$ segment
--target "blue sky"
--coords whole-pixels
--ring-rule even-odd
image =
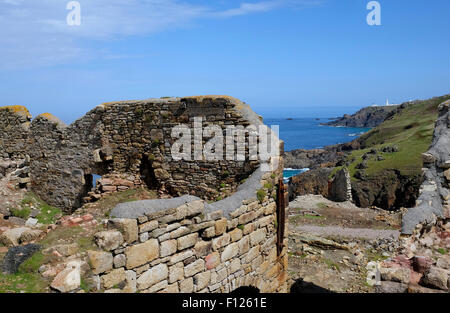
[[[79,0],[81,7],[81,26],[66,25],[66,0],[0,0],[0,105],[26,105],[34,115],[49,111],[67,122],[71,122],[102,102],[166,96],[183,96],[205,94],[227,94],[248,102],[256,112],[266,117],[329,117],[349,113],[367,105],[384,103],[386,98],[395,103],[450,93],[449,20],[450,0],[380,0],[382,26],[369,26],[366,22],[368,0],[248,0],[244,1],[132,0]]]

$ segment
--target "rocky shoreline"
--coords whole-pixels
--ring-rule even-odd
[[[362,128],[369,127],[369,128],[378,126],[380,124],[393,113],[395,114],[396,110],[403,105],[393,105],[391,106],[376,106],[366,107],[351,115],[345,114],[344,116],[332,121],[324,123],[321,123],[321,125],[333,126],[354,127],[360,127]]]
[[[306,150],[301,149],[285,152],[284,157],[286,167],[295,168],[309,168],[309,171],[290,178],[290,200],[297,196],[309,194],[318,194],[328,197],[334,197],[330,192],[334,175],[344,168],[349,168],[351,172],[351,178],[348,183],[351,184],[351,195],[355,204],[361,207],[375,206],[389,210],[395,210],[404,207],[413,207],[419,195],[419,190],[424,178],[419,168],[415,171],[402,171],[394,166],[383,168],[374,172],[373,168],[379,167],[378,163],[397,156],[400,148],[395,144],[389,144],[383,141],[381,147],[371,148],[373,138],[379,139],[381,131],[377,128],[372,131],[350,142],[326,147],[322,149]],[[404,110],[411,104],[420,103],[415,101],[402,104],[390,112],[387,119],[391,119]],[[413,122],[405,127],[405,131],[416,126]],[[354,154],[359,155],[360,161],[355,161]],[[432,101],[447,98],[443,97],[430,99]],[[359,151],[368,151],[363,153]]]

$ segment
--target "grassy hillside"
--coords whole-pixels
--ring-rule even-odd
[[[437,108],[440,103],[450,99],[450,95],[445,96],[438,97],[423,101],[415,102],[407,105],[396,114],[390,117],[377,127],[357,139],[361,145],[361,149],[353,151],[348,158],[349,165],[348,167],[352,176],[358,171],[357,167],[363,160],[363,155],[367,154],[369,156],[366,160],[367,167],[364,172],[370,176],[374,175],[386,169],[398,169],[402,175],[415,175],[421,173],[422,164],[421,153],[427,151],[431,143],[436,119],[438,114]],[[394,146],[398,148],[398,152],[382,152],[382,148],[390,146]],[[376,153],[370,154],[371,150],[375,149]]]

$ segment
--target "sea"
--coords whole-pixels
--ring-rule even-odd
[[[371,129],[369,128],[336,127],[321,125],[319,124],[330,121],[332,119],[324,118],[294,118],[290,119],[286,118],[264,118],[264,123],[269,126],[274,125],[279,125],[279,138],[284,141],[284,149],[287,151],[298,149],[315,149],[322,148],[329,145],[339,144],[349,142],[360,136]],[[307,168],[303,169],[298,169],[286,168],[284,171],[284,180],[308,170]]]

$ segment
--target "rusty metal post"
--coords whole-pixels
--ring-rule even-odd
[[[277,219],[277,255],[279,256],[283,249],[284,245],[285,225],[286,213],[286,209],[288,202],[288,195],[286,186],[284,184],[283,179],[279,179],[277,191],[276,209]]]

